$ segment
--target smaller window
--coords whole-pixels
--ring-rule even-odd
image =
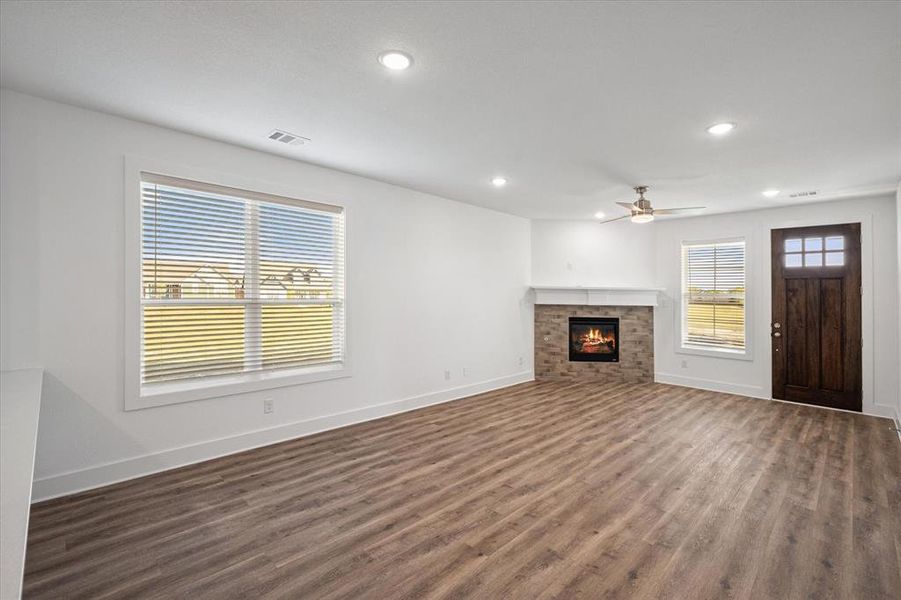
[[[786,239],[784,243],[784,264],[787,268],[844,266],[844,236],[830,236],[825,238],[821,237],[797,238]]]
[[[713,351],[744,355],[746,350],[745,273],[745,240],[682,243],[682,288],[683,296],[681,326],[681,348],[696,351]]]

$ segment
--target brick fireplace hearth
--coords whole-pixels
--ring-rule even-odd
[[[653,334],[653,306],[616,306],[535,304],[535,374],[537,378],[558,379],[570,378],[575,379],[644,382],[652,382],[654,377]],[[590,362],[570,361],[569,352],[569,317],[619,317],[619,362]]]

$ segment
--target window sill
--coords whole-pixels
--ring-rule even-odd
[[[349,366],[343,362],[288,370],[231,375],[205,379],[201,381],[188,381],[159,383],[142,386],[137,397],[126,397],[125,411],[136,410],[206,399],[221,397],[276,388],[350,377],[351,373]]]
[[[722,358],[734,360],[742,360],[749,361],[753,360],[753,356],[747,348],[744,350],[718,349],[700,347],[686,346],[683,345],[676,348],[676,353],[717,358]]]

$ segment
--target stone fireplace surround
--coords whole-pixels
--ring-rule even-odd
[[[539,379],[570,379],[596,381],[652,382],[654,378],[653,311],[657,303],[658,289],[618,288],[539,288],[535,287],[535,329],[535,376]],[[570,362],[569,357],[569,317],[615,317],[620,319],[619,328],[620,362]]]
[[[589,379],[599,379],[611,381],[652,382],[654,377],[653,338],[653,308],[649,306],[609,306],[535,305],[535,378],[560,379],[566,378]],[[569,317],[616,317],[620,319],[619,339],[620,349],[619,362],[570,362],[568,350],[568,329]]]

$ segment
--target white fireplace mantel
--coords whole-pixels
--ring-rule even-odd
[[[658,306],[658,295],[666,288],[644,287],[593,287],[571,286],[531,286],[535,294],[535,304],[573,305],[614,306]]]

